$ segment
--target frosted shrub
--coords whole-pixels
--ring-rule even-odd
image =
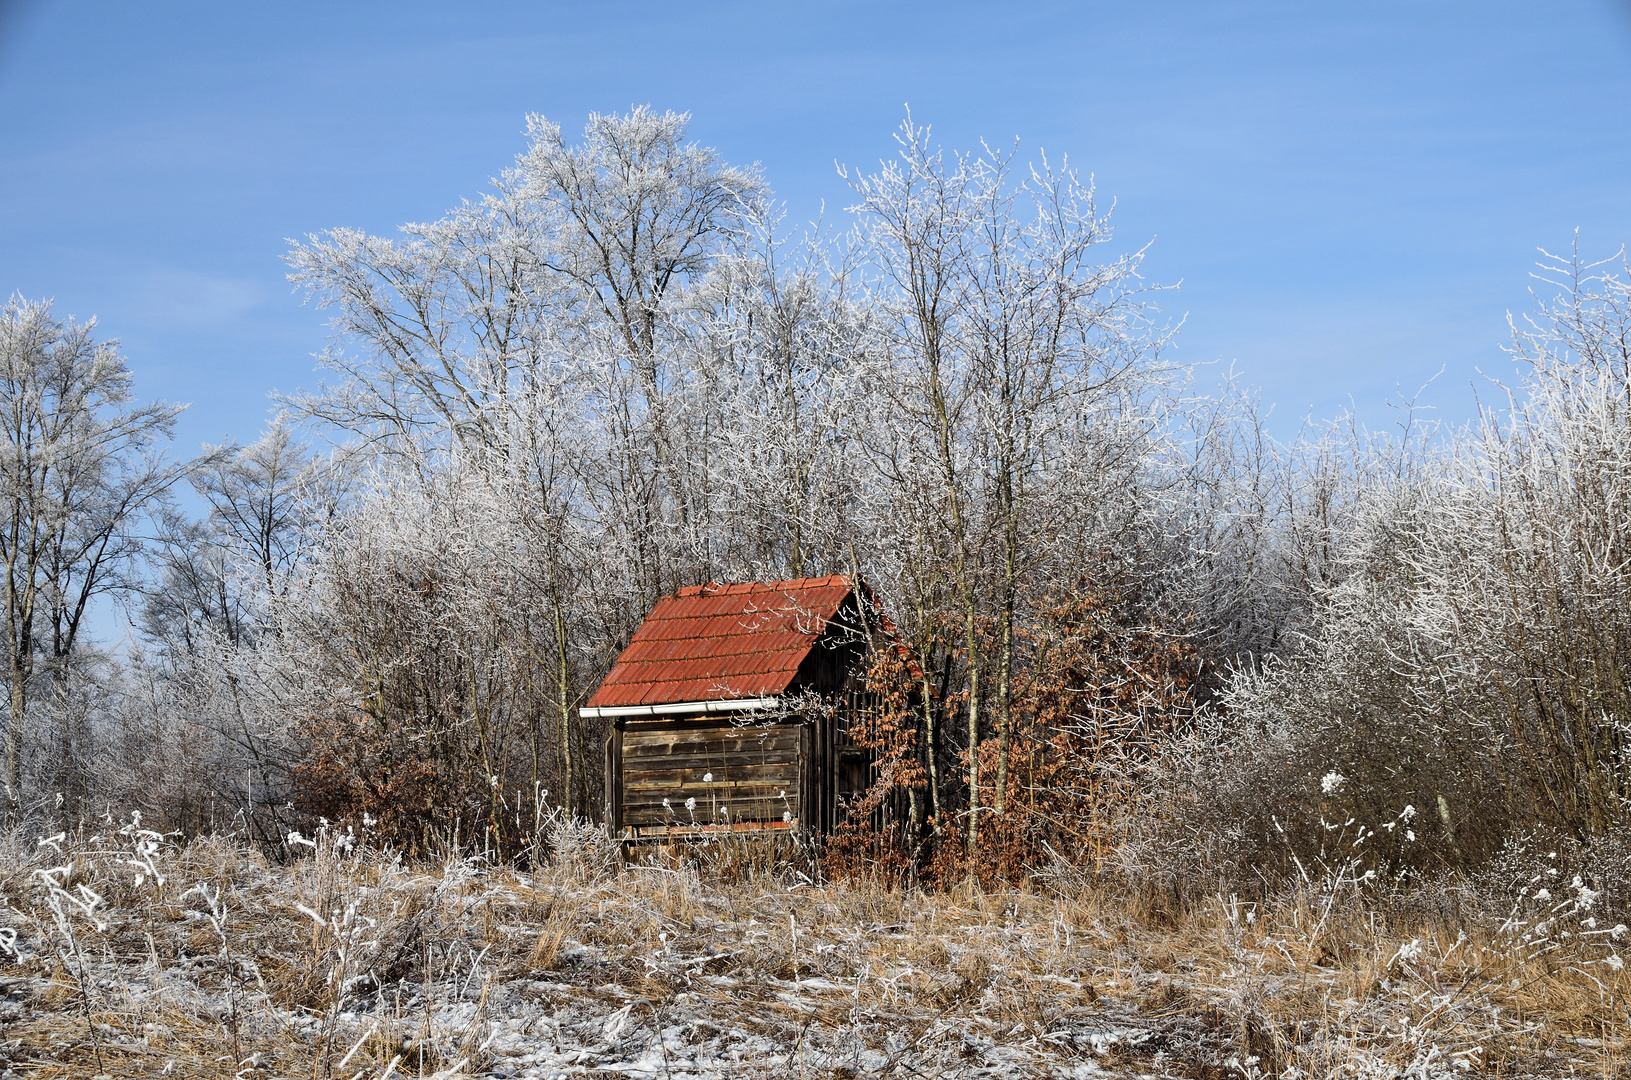
[[[1392,876],[1478,863],[1500,844],[1502,805],[1489,797],[1498,776],[1464,723],[1423,724],[1414,713],[1412,689],[1393,676],[1375,632],[1350,626],[1311,646],[1308,658],[1269,664],[1263,672],[1238,675],[1226,701],[1230,727],[1215,733],[1208,751],[1174,767],[1173,784],[1180,794],[1175,809],[1180,827],[1205,833],[1214,852],[1213,867],[1239,887],[1298,878],[1308,866],[1329,858],[1333,823],[1363,823],[1368,836],[1353,852],[1365,869]],[[1467,810],[1481,807],[1476,820]]]
[[[615,874],[621,863],[619,843],[610,837],[603,825],[571,815],[562,808],[556,807],[546,812],[542,819],[540,832],[549,864],[570,873],[573,877],[586,881],[603,881]]]
[[[1513,353],[1521,373],[1504,410],[1488,410],[1471,428],[1424,437],[1404,414],[1403,437],[1383,437],[1338,423],[1306,450],[1287,487],[1280,545],[1301,573],[1310,601],[1307,619],[1272,655],[1234,671],[1221,695],[1228,728],[1180,780],[1179,829],[1237,838],[1223,869],[1245,880],[1261,872],[1282,881],[1321,848],[1322,820],[1386,821],[1408,804],[1420,811],[1412,825],[1369,843],[1370,868],[1423,873],[1484,867],[1514,829],[1541,825],[1591,845],[1624,829],[1631,801],[1631,692],[1618,674],[1631,666],[1631,514],[1631,283],[1602,267],[1555,259],[1543,267],[1559,290],[1515,331]]]

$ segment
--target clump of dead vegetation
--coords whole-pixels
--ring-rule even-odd
[[[1623,915],[1551,850],[1514,851],[1505,870],[1527,869],[1507,886],[1458,878],[1394,889],[1349,862],[1320,867],[1263,900],[1198,893],[1125,870],[1089,870],[1061,861],[1022,887],[988,891],[969,884],[929,894],[866,880],[823,884],[796,850],[735,841],[624,854],[594,831],[559,819],[533,869],[456,857],[408,863],[348,829],[324,828],[270,853],[214,837],[178,844],[129,820],[66,836],[10,832],[0,842],[0,974],[3,1075],[230,1077],[553,1076],[593,1070],[665,1077],[760,1076],[1082,1075],[1094,1070],[1187,1077],[1619,1074],[1631,1049],[1622,950],[1630,945]]]

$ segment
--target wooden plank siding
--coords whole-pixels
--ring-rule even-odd
[[[614,831],[632,838],[725,831],[793,829],[814,834],[828,834],[845,820],[846,804],[864,793],[873,779],[872,753],[856,746],[847,731],[856,711],[870,703],[856,685],[838,697],[837,709],[752,725],[721,724],[718,719],[620,722],[606,741],[607,818]],[[685,806],[694,797],[694,810]]]
[[[726,831],[791,829],[826,835],[844,821],[846,804],[864,792],[872,780],[872,754],[854,745],[847,732],[853,710],[862,696],[853,690],[839,698],[839,709],[752,725],[723,725],[717,720],[623,721],[606,742],[608,820],[615,832],[632,838]],[[694,810],[685,804],[695,798]]]
[[[802,725],[788,724],[745,726],[721,725],[717,722],[628,723],[620,734],[622,766],[616,793],[618,824],[642,834],[741,828],[796,828],[800,824]]]

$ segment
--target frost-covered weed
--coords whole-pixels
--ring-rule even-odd
[[[604,826],[571,814],[561,807],[554,807],[542,812],[538,831],[541,841],[543,861],[552,866],[566,870],[586,881],[604,880],[616,873],[621,863],[620,845],[609,836]]]

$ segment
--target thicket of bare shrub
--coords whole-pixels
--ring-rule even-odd
[[[1190,829],[1232,839],[1227,857],[1234,880],[1277,882],[1301,872],[1296,866],[1365,833],[1364,866],[1390,876],[1478,873],[1510,845],[1545,836],[1550,847],[1575,850],[1594,888],[1623,892],[1624,868],[1612,839],[1626,823],[1626,664],[1631,661],[1626,505],[1631,505],[1631,308],[1627,280],[1602,267],[1555,259],[1550,265],[1555,293],[1515,335],[1521,379],[1474,427],[1423,443],[1350,439],[1346,470],[1360,496],[1332,534],[1335,574],[1314,599],[1306,625],[1281,653],[1235,674],[1224,690],[1220,726],[1203,757],[1182,777]]]

